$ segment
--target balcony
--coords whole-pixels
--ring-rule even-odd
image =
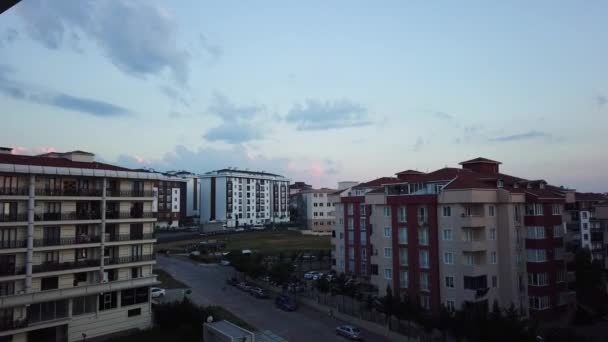
[[[102,196],[102,189],[36,189],[35,192],[37,196],[56,196],[75,197],[79,196],[94,197],[98,197]]]
[[[109,188],[106,192],[106,196],[109,197],[153,197],[154,195],[152,190],[110,190]]]
[[[148,240],[153,239],[155,238],[153,233],[146,233],[142,234],[107,234],[106,237],[106,242],[132,241],[143,240]]]
[[[15,213],[11,214],[0,214],[0,222],[27,222],[28,220],[28,214],[26,213],[22,213],[16,214],[18,213]]]
[[[97,243],[101,242],[101,237],[92,235],[79,235],[81,236],[52,239],[38,239],[34,240],[34,247],[55,246],[69,245],[80,244]]]
[[[130,263],[147,261],[151,261],[155,260],[155,254],[150,254],[152,255],[127,256],[123,257],[111,258],[108,260],[106,264],[108,265],[125,264]]]
[[[28,322],[25,318],[21,320],[0,320],[0,331],[6,331],[25,328],[28,326]]]
[[[485,218],[483,215],[479,214],[467,214],[463,213],[461,216],[461,225],[464,227],[483,227],[486,225]]]
[[[9,276],[20,275],[25,274],[25,267],[16,267],[13,265],[0,265],[0,276]]]
[[[484,251],[487,249],[486,240],[484,239],[475,239],[471,240],[467,240],[463,241],[462,246],[462,250],[464,251],[475,252],[479,252]]]
[[[137,211],[131,210],[133,211],[117,212],[119,211],[106,212],[106,219],[119,219],[140,218],[156,218],[157,213],[151,212],[145,212]]]
[[[84,211],[82,212],[77,212],[55,213],[48,213],[36,214],[35,218],[37,222],[38,221],[63,221],[86,220],[100,220],[101,216],[99,212],[95,211]]]
[[[8,240],[6,241],[0,241],[0,249],[23,248],[27,247],[27,240]]]
[[[28,194],[28,187],[17,187],[13,188],[0,188],[0,196],[27,196]]]
[[[38,265],[33,265],[32,270],[33,273],[39,273],[57,271],[73,269],[93,267],[100,267],[100,259],[86,259],[88,260],[83,260],[71,262],[65,262],[61,263],[55,262],[49,262]]]

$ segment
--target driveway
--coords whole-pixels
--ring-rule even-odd
[[[226,280],[234,275],[234,270],[230,267],[211,265],[198,264],[174,258],[157,255],[157,266],[163,269],[179,280],[191,287],[192,291],[190,298],[196,303],[202,305],[215,305],[222,306],[257,328],[262,331],[269,330],[291,342],[322,342],[346,341],[342,338],[335,335],[335,327],[343,323],[333,318],[330,318],[327,313],[322,313],[301,305],[297,312],[284,312],[275,307],[272,299],[258,299],[231,286],[226,285]],[[390,342],[387,338],[364,331],[365,340],[373,342]]]

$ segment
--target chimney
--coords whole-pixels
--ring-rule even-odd
[[[9,147],[0,147],[0,154],[12,154],[13,148]]]

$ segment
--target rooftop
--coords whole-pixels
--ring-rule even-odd
[[[13,154],[0,154],[0,164],[30,165],[37,166],[42,166],[66,168],[98,169],[101,170],[126,171],[134,171],[130,169],[118,166],[93,161],[91,162],[73,161],[58,155],[55,157],[51,157],[43,155],[41,156],[17,155]],[[64,156],[64,153],[60,154]]]
[[[276,177],[284,177],[284,176],[263,171],[258,171],[242,170],[234,168],[224,168],[226,169],[221,169],[208,172],[205,174],[208,175],[226,173],[240,173],[245,174],[258,175]]]
[[[240,338],[247,337],[251,336],[251,332],[240,327],[228,321],[223,320],[210,323],[204,323],[208,326],[220,332],[226,336],[233,338]]]
[[[465,161],[458,163],[461,165],[479,163],[486,163],[497,164],[501,164],[501,162],[496,161],[481,157],[478,157],[473,159]]]

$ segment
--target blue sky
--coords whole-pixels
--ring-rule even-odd
[[[2,110],[2,145],[14,146],[23,153],[79,149],[94,152],[104,161],[160,169],[186,169],[199,172],[230,166],[277,172],[320,186],[334,186],[337,180],[367,180],[406,169],[431,170],[482,155],[503,162],[503,172],[587,191],[608,191],[608,162],[604,132],[608,126],[608,38],[607,3],[600,1],[572,2],[539,1],[479,2],[330,1],[77,1],[25,0],[0,16],[0,102]]]

